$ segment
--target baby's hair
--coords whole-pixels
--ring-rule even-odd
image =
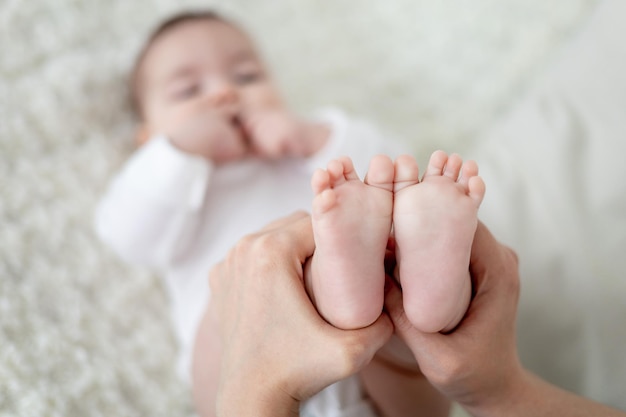
[[[153,30],[137,56],[131,71],[129,83],[130,91],[130,97],[132,108],[138,117],[143,119],[144,115],[141,100],[141,76],[140,78],[141,67],[147,53],[156,39],[169,30],[183,23],[202,20],[223,22],[234,26],[234,23],[213,10],[195,10],[179,12],[163,21]]]

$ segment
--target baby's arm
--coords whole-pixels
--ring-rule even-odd
[[[387,417],[421,416],[436,417],[445,417],[449,415],[451,402],[443,394],[433,387],[416,366],[411,367],[401,364],[377,354],[371,362],[361,371],[360,376],[364,388],[382,416]]]
[[[262,157],[273,159],[288,157],[309,157],[323,147],[329,139],[330,133],[329,127],[322,123],[301,118],[285,110],[265,110],[243,115],[242,120],[245,132],[255,152]]]
[[[203,158],[184,153],[176,148],[164,137],[155,137],[135,153],[125,165],[120,173],[114,178],[96,210],[95,225],[98,236],[125,260],[134,263],[157,267],[165,266],[187,249],[200,220],[200,210],[203,204],[212,167],[211,163]]]
[[[242,158],[249,152],[249,145],[243,134],[241,123],[237,117],[235,110],[229,107],[219,108],[207,107],[205,103],[200,103],[182,115],[170,119],[160,128],[175,147],[189,154],[200,156],[217,164],[225,163]]]

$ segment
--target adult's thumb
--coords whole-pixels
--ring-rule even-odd
[[[408,319],[405,312],[403,301],[402,292],[395,280],[387,276],[387,280],[385,288],[385,309],[395,329],[395,334],[403,340],[408,347],[412,350],[421,334],[412,324]]]

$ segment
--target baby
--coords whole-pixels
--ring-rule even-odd
[[[213,346],[198,335],[198,326],[210,300],[207,278],[210,267],[221,260],[240,238],[293,211],[311,208],[310,182],[314,186],[313,217],[317,248],[305,280],[319,312],[332,324],[345,329],[367,326],[381,314],[384,288],[384,254],[393,221],[397,245],[398,275],[404,289],[409,317],[424,331],[450,330],[461,319],[469,299],[468,257],[482,192],[474,164],[466,164],[461,171],[461,159],[436,152],[422,181],[418,181],[417,166],[411,157],[388,158],[407,152],[367,123],[351,119],[337,109],[324,109],[311,118],[298,117],[288,109],[248,34],[232,22],[213,12],[191,12],[174,16],[161,24],[147,41],[132,71],[131,94],[140,121],[136,137],[140,146],[114,178],[95,212],[98,236],[128,262],[149,266],[163,275],[172,306],[173,323],[180,343],[180,371],[185,380],[193,369],[195,384],[199,384],[196,406],[203,415],[213,415],[211,387],[217,379],[214,371],[220,355],[209,356]],[[342,415],[340,410],[357,409],[372,410],[355,377],[330,386],[304,405],[309,415]],[[371,161],[365,183],[358,179]],[[335,159],[342,155],[351,155],[351,159]]]
[[[131,92],[139,120],[136,140],[141,145],[112,180],[96,210],[95,223],[98,236],[127,262],[150,267],[162,276],[170,299],[174,329],[180,346],[179,373],[188,380],[192,370],[203,369],[197,362],[207,359],[206,349],[198,348],[192,364],[192,355],[199,323],[210,300],[207,278],[210,270],[244,235],[257,231],[269,222],[298,210],[310,210],[312,197],[310,181],[315,169],[344,154],[351,155],[357,170],[364,173],[371,158],[378,154],[398,155],[407,151],[365,121],[352,119],[336,108],[322,109],[309,118],[298,117],[288,109],[250,37],[235,24],[212,12],[191,12],[171,17],[157,28],[140,53],[132,73]],[[314,415],[365,402],[356,378],[330,387],[304,406]]]

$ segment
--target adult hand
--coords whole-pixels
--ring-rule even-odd
[[[515,323],[517,304],[519,296],[519,281],[517,255],[510,249],[498,243],[485,226],[479,223],[474,239],[470,262],[470,270],[473,281],[475,295],[463,320],[452,333],[447,334],[418,332],[407,319],[402,306],[401,290],[393,282],[386,296],[385,306],[398,334],[413,352],[423,373],[433,385],[450,398],[469,408],[483,405],[486,401],[515,398],[514,393],[509,391],[514,383],[520,379],[523,371],[517,355],[515,335]]]
[[[210,315],[215,319],[221,341],[222,358],[217,405],[218,415],[258,416],[297,415],[299,402],[308,398],[330,384],[354,374],[367,365],[378,349],[386,343],[394,330],[389,319],[385,314],[367,328],[347,331],[337,329],[325,322],[318,314],[307,295],[303,281],[303,267],[315,249],[310,218],[306,213],[297,213],[270,225],[258,233],[247,236],[238,243],[225,260],[211,271],[210,280],[212,298]]]

